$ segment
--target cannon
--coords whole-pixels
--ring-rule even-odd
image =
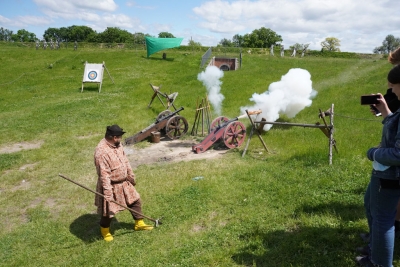
[[[156,122],[150,125],[136,134],[132,136],[125,139],[124,144],[129,145],[137,143],[141,141],[150,136],[152,132],[159,132],[163,131],[171,140],[178,139],[186,133],[188,129],[188,125],[187,121],[184,117],[177,114],[185,108],[181,107],[175,111],[166,110],[160,113],[157,117]]]
[[[205,138],[202,142],[196,145],[192,146],[192,150],[198,154],[204,152],[216,142],[222,138],[225,145],[229,148],[235,148],[240,146],[244,142],[246,135],[246,129],[244,125],[238,120],[242,118],[247,117],[247,114],[244,114],[230,120],[226,117],[222,116],[218,117],[212,121],[210,128],[210,132]],[[247,113],[251,114],[249,115],[258,114],[262,111],[251,111]]]

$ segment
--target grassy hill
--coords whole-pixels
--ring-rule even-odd
[[[114,241],[106,244],[100,236],[93,194],[57,176],[61,173],[91,188],[95,188],[96,176],[93,160],[94,148],[103,136],[107,125],[119,124],[130,136],[150,125],[164,108],[157,100],[147,109],[152,93],[149,83],[161,85],[165,92],[180,92],[175,104],[186,108],[180,113],[188,120],[190,128],[194,120],[197,100],[205,97],[206,89],[196,76],[204,70],[199,67],[203,52],[167,50],[167,60],[162,60],[162,51],[146,59],[146,51],[131,49],[72,48],[57,50],[39,50],[0,43],[0,177],[0,200],[2,219],[0,223],[0,266],[354,266],[355,247],[364,245],[358,234],[368,230],[363,207],[363,195],[369,180],[371,164],[365,157],[366,150],[380,141],[381,119],[371,115],[368,108],[359,104],[360,95],[387,91],[386,74],[391,67],[386,60],[370,58],[274,57],[259,53],[243,55],[242,68],[236,71],[225,72],[220,90],[224,97],[222,114],[230,119],[239,115],[240,107],[252,104],[249,99],[253,93],[264,93],[270,84],[277,81],[293,67],[309,70],[314,89],[318,92],[311,106],[304,109],[294,118],[281,117],[281,121],[312,124],[318,121],[319,109],[326,110],[334,104],[334,135],[339,153],[334,152],[332,165],[328,165],[328,140],[318,129],[276,126],[261,135],[271,152],[267,154],[259,141],[254,136],[245,157],[241,157],[244,146],[231,150],[220,159],[138,166],[135,172],[146,215],[155,218],[163,215],[163,225],[150,232],[134,232],[131,215],[126,211],[118,214],[112,225]],[[96,85],[86,85],[81,94],[82,77],[85,61],[92,63],[105,63],[112,80],[105,71],[101,94]],[[394,266],[400,266],[399,252],[396,247]],[[144,141],[135,147],[151,145]],[[249,120],[242,120],[246,127],[250,127]],[[200,181],[192,180],[197,176],[204,176]]]

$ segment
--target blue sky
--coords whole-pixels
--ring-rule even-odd
[[[50,28],[58,28],[76,25],[86,25],[100,33],[108,27],[118,27],[132,33],[139,32],[146,33],[155,36],[164,31],[172,33],[176,37],[184,37],[182,44],[187,44],[190,39],[200,43],[205,46],[216,46],[222,38],[232,39],[235,34],[244,35],[262,27],[269,28],[282,36],[283,40],[282,44],[287,48],[295,43],[308,44],[310,49],[317,50],[321,49],[320,43],[327,37],[337,37],[341,42],[340,51],[366,53],[371,53],[374,48],[381,45],[386,36],[391,34],[400,39],[400,0],[394,0],[251,0],[236,0],[232,1],[214,0],[202,1],[196,0],[54,0],[0,0],[0,27],[15,31],[22,29],[35,33],[37,37],[41,39],[44,31]]]

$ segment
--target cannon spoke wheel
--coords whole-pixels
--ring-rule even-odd
[[[223,116],[220,116],[216,118],[212,121],[210,129],[211,132],[217,128],[218,128],[226,122],[230,120],[228,118]]]
[[[171,139],[178,139],[185,134],[188,130],[188,124],[187,120],[183,117],[178,115],[179,116],[174,116],[168,120],[168,121],[165,128],[166,135]]]
[[[238,122],[240,121],[236,121],[228,124],[225,129],[223,136],[223,140],[225,144],[228,148],[234,148],[238,147],[244,142],[246,135],[246,129],[242,122]]]

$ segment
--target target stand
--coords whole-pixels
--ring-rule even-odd
[[[83,77],[81,92],[83,92],[84,84],[85,83],[97,83],[99,88],[99,94],[101,91],[104,70],[105,68],[107,72],[113,83],[114,85],[114,82],[108,70],[105,65],[105,64],[104,60],[102,64],[98,64],[88,63],[87,60],[85,63],[85,67]]]
[[[162,93],[160,90],[161,89],[161,85],[159,86],[154,86],[154,85],[150,83],[151,88],[153,89],[153,94],[150,103],[149,102],[148,107],[149,109],[151,105],[156,96],[158,98],[164,107],[167,108],[168,111],[171,106],[175,109],[176,111],[177,109],[174,104],[174,102],[176,99],[178,95],[178,92],[175,92],[171,94]],[[167,103],[167,106],[166,106],[161,98],[161,97],[165,98]]]

